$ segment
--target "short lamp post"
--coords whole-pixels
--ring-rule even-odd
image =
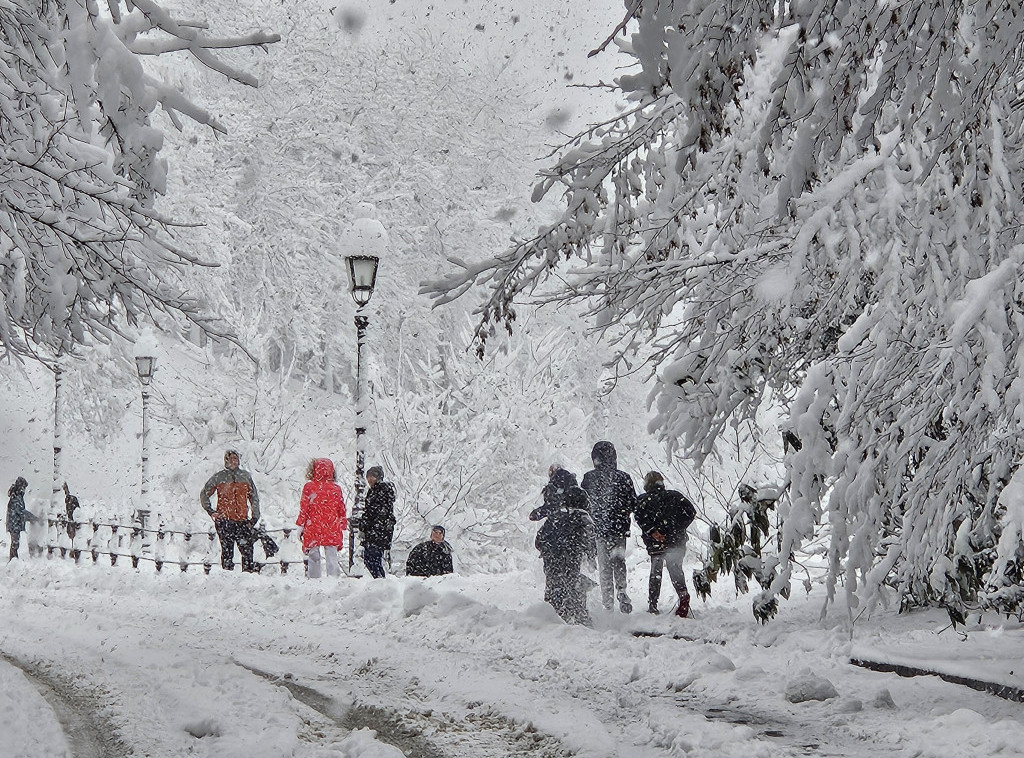
[[[362,359],[368,322],[368,317],[363,310],[370,300],[374,290],[379,260],[377,255],[346,255],[346,261],[350,282],[350,291],[357,308],[355,316],[355,323],[357,336],[355,412],[355,432],[356,450],[355,473],[355,494],[349,526],[349,570],[354,565],[355,545],[354,523],[360,518],[365,487],[364,473],[365,459],[365,434],[366,430],[365,411],[368,400]]]
[[[141,507],[139,511],[140,518],[144,512],[148,515],[149,472],[148,467],[149,454],[148,425],[148,412],[149,388],[155,368],[156,358],[152,355],[136,355],[135,360],[139,378],[141,383],[142,407],[141,497]]]

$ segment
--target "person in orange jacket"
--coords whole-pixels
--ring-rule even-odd
[[[214,521],[221,546],[221,564],[223,569],[232,571],[234,564],[234,550],[236,543],[241,556],[243,572],[259,572],[252,555],[256,537],[253,527],[260,518],[259,496],[251,476],[247,471],[240,469],[240,455],[234,449],[224,452],[224,469],[213,475],[205,484],[200,494],[201,505]],[[217,497],[216,509],[211,502],[211,497],[215,493]]]
[[[326,572],[328,576],[340,576],[338,549],[344,542],[344,533],[347,527],[346,509],[341,488],[337,485],[334,463],[328,458],[318,458],[311,461],[306,474],[308,480],[303,487],[296,524],[302,528],[302,546],[307,558],[307,576],[312,579],[321,577],[321,547],[326,561]]]

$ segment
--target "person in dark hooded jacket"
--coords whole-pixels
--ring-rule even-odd
[[[662,581],[663,568],[667,567],[671,582],[679,597],[679,601],[675,615],[684,618],[689,616],[690,598],[682,565],[687,545],[687,529],[694,519],[696,512],[692,503],[678,491],[666,489],[662,474],[652,470],[645,476],[644,487],[645,492],[638,498],[635,513],[635,518],[651,559],[651,570],[649,584],[649,613],[657,613]]]
[[[621,613],[632,613],[632,603],[626,591],[626,580],[625,547],[630,528],[630,516],[636,504],[636,492],[630,476],[617,468],[617,454],[612,442],[600,441],[592,448],[592,458],[595,468],[584,475],[581,485],[589,497],[590,511],[594,521],[599,579],[604,607],[611,610],[617,598]]]
[[[593,554],[593,522],[589,513],[586,493],[578,486],[575,475],[565,469],[553,467],[548,484],[542,490],[543,504],[531,512],[528,518],[532,521],[545,520],[538,532],[535,544],[542,557],[546,581],[545,598],[565,622],[590,625],[591,621],[587,608],[580,567],[585,554]]]
[[[9,489],[9,501],[6,519],[6,528],[10,538],[10,548],[9,559],[12,560],[18,557],[21,534],[24,530],[27,522],[36,520],[35,516],[26,509],[24,496],[27,489],[27,480],[19,476]]]
[[[445,539],[445,528],[440,525],[434,525],[431,530],[430,539],[415,546],[409,554],[406,564],[406,575],[411,576],[418,576],[422,577],[437,576],[453,573],[453,552],[451,546]]]
[[[363,511],[358,520],[358,526],[363,549],[363,563],[373,578],[383,578],[385,574],[383,563],[384,553],[391,549],[394,529],[396,522],[394,511],[396,499],[396,491],[393,483],[384,480],[384,472],[381,466],[373,466],[366,472],[366,481],[370,486],[366,495]]]

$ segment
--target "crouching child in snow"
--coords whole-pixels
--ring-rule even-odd
[[[581,566],[584,555],[594,553],[593,521],[588,511],[587,493],[578,486],[575,474],[553,465],[548,483],[542,491],[543,504],[531,512],[528,518],[532,521],[546,520],[537,533],[535,545],[542,557],[546,581],[545,599],[565,622],[591,625],[582,579]]]
[[[662,581],[663,569],[667,568],[672,584],[678,595],[679,600],[675,615],[684,618],[689,616],[690,599],[683,567],[687,544],[687,529],[694,519],[696,512],[692,503],[678,491],[666,489],[663,477],[659,472],[651,471],[645,476],[644,487],[645,492],[638,498],[634,516],[640,529],[651,560],[648,613],[657,614]]]
[[[440,525],[434,525],[431,530],[430,539],[415,546],[409,554],[406,564],[406,575],[411,576],[419,576],[424,577],[444,575],[453,573],[453,553],[451,545],[445,540],[445,528]]]
[[[311,460],[306,473],[307,481],[303,488],[300,501],[300,508],[296,523],[302,530],[302,548],[307,557],[307,576],[312,579],[321,577],[321,547],[326,561],[326,572],[328,576],[340,576],[338,548],[342,546],[347,525],[345,505],[341,488],[337,485],[335,469],[332,460],[325,458]]]

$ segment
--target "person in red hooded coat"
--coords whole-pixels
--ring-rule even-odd
[[[307,558],[307,574],[309,578],[319,578],[321,574],[321,547],[326,561],[326,567],[328,576],[340,576],[338,549],[344,542],[344,533],[347,527],[346,510],[341,489],[337,483],[333,462],[326,458],[316,458],[309,464],[306,476],[309,481],[304,485],[300,502],[300,510],[295,523],[302,528],[302,546]]]

